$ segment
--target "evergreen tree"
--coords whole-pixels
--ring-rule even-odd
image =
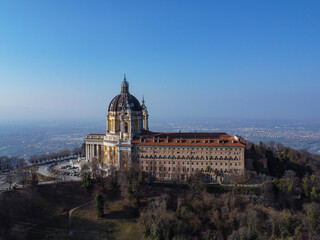
[[[103,217],[104,213],[104,199],[102,195],[101,194],[97,194],[96,197],[96,209],[98,217],[98,219]]]
[[[85,189],[89,192],[87,193],[91,193],[93,186],[93,181],[90,175],[90,173],[86,173],[83,175],[82,182],[82,187],[87,188]]]

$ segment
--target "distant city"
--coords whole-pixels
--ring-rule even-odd
[[[248,140],[256,143],[273,141],[281,143],[286,146],[298,149],[302,149],[313,153],[320,154],[320,122],[307,122],[265,121],[252,121],[222,120],[218,121],[184,122],[150,123],[150,128],[155,131],[182,132],[225,132],[231,134],[237,134]],[[72,123],[45,123],[23,124],[0,124],[0,155],[15,156],[23,157],[27,159],[31,156],[46,153],[57,152],[67,148],[72,149],[80,146],[83,142],[86,135],[90,133],[105,133],[105,122],[76,122]]]

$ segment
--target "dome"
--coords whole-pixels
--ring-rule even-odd
[[[143,109],[142,108],[139,102],[134,96],[129,93],[129,85],[127,81],[126,82],[126,77],[124,74],[124,81],[122,82],[121,89],[121,93],[113,98],[109,105],[108,111],[119,111],[126,110],[129,108],[133,111],[140,111]]]
[[[109,105],[108,111],[120,111],[128,109],[128,103],[130,108],[133,111],[140,111],[142,110],[141,106],[139,102],[134,96],[129,93],[121,93],[113,98]]]

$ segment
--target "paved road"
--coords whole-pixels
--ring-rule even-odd
[[[0,173],[0,192],[8,190],[9,186],[9,183],[6,182],[6,178],[9,173],[10,172],[6,173]],[[52,175],[47,169],[50,164],[47,164],[39,166],[37,172],[45,176],[49,176],[51,177]],[[61,175],[60,178],[64,181],[80,181],[81,179],[80,177],[74,176],[65,175]],[[60,168],[61,166],[70,165],[70,161],[68,159],[60,164],[54,166],[55,169],[60,170],[62,170]],[[13,186],[17,184],[15,183],[19,180],[17,175],[15,173],[14,175],[15,179],[11,186]],[[44,182],[42,183],[38,183],[41,184],[49,184],[53,182]],[[21,186],[16,186],[19,187],[23,187]],[[78,172],[80,171],[78,170],[77,170]],[[12,171],[11,174],[13,174]]]
[[[39,166],[38,171],[41,174],[46,176],[50,176],[51,177],[52,175],[47,169],[49,165],[48,163],[47,165],[45,165]],[[61,175],[60,178],[65,181],[80,181],[81,179],[80,177],[74,176],[65,175]],[[62,166],[70,165],[70,163],[69,161],[65,161],[60,164],[53,166],[53,170],[54,169],[59,171]],[[68,172],[70,172],[69,170]]]

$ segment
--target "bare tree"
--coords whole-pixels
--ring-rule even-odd
[[[9,188],[10,190],[12,185],[15,181],[15,179],[14,175],[13,175],[10,173],[6,176],[5,181],[5,182],[9,184]]]
[[[25,186],[23,185],[25,185],[27,181],[27,177],[30,175],[27,170],[26,167],[19,167],[17,172],[18,178],[23,187]]]

